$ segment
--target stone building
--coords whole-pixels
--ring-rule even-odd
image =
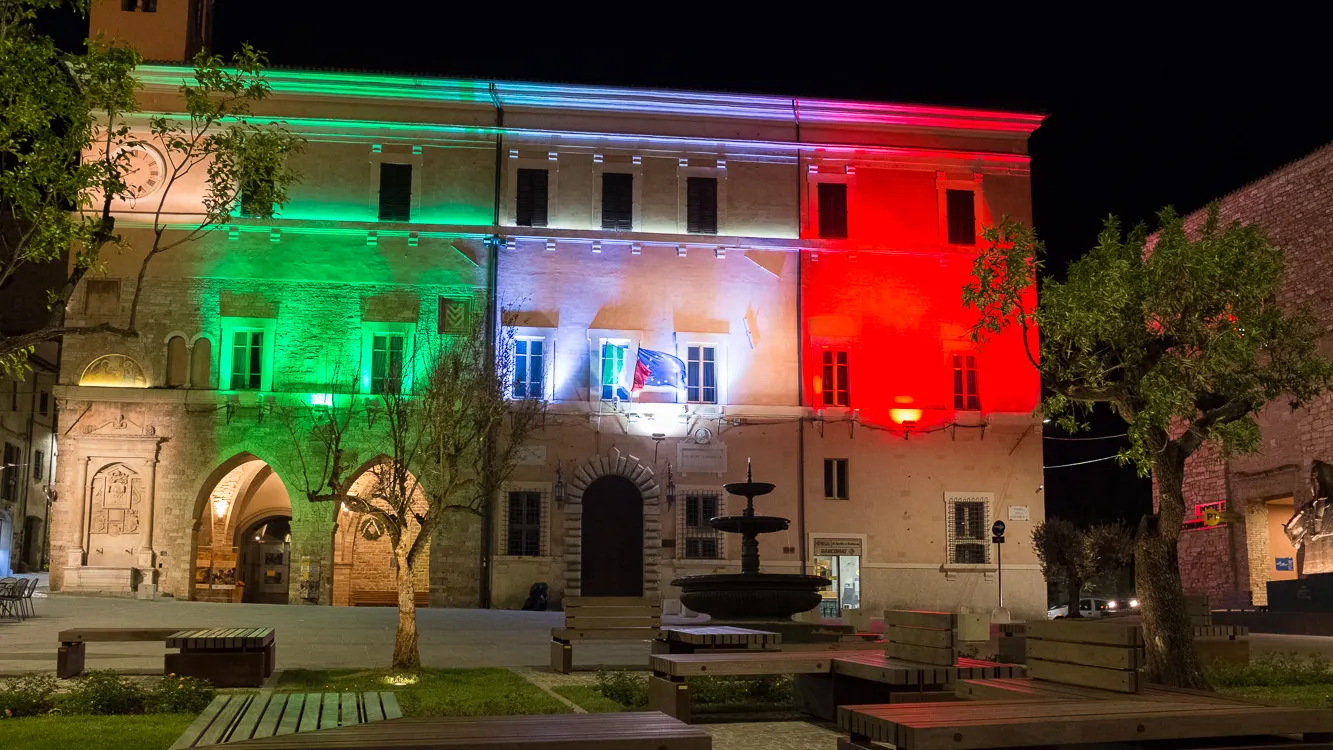
[[[1259,453],[1223,459],[1207,444],[1187,461],[1184,490],[1188,509],[1195,510],[1179,545],[1181,572],[1187,594],[1209,594],[1215,603],[1240,606],[1268,604],[1266,582],[1298,577],[1301,561],[1282,527],[1300,506],[1313,499],[1309,480],[1312,461],[1333,462],[1333,397],[1324,394],[1295,412],[1280,400],[1267,404],[1258,417],[1262,438]],[[1220,199],[1221,220],[1260,224],[1275,244],[1284,250],[1286,270],[1278,301],[1285,305],[1309,305],[1324,331],[1319,346],[1326,356],[1333,354],[1333,302],[1326,291],[1333,287],[1333,265],[1328,261],[1333,247],[1333,145],[1326,146]],[[1208,510],[1228,511],[1237,519],[1208,527],[1204,519]],[[1306,560],[1304,573],[1333,572],[1333,560]],[[1207,212],[1201,211],[1187,217],[1187,226],[1200,226]]]
[[[7,576],[14,572],[34,572],[42,569],[46,561],[47,510],[54,479],[57,446],[55,436],[56,403],[53,392],[56,385],[58,348],[55,344],[46,344],[38,348],[29,358],[31,369],[20,377],[0,378],[0,524],[0,576]]]
[[[488,519],[454,519],[432,539],[428,580],[431,605],[519,607],[535,581],[561,596],[659,594],[674,608],[673,577],[739,569],[740,547],[707,527],[709,517],[741,510],[719,487],[753,472],[779,489],[758,501],[762,512],[790,517],[792,529],[761,541],[766,568],[821,572],[835,579],[824,612],[902,606],[990,612],[998,599],[991,521],[1006,520],[1005,603],[1018,616],[1044,612],[1045,588],[1028,538],[1043,514],[1037,379],[1015,331],[977,349],[966,340],[970,318],[959,302],[983,226],[1003,214],[1030,221],[1028,139],[1041,117],[923,106],[304,71],[272,71],[273,96],[257,108],[308,139],[290,204],[273,220],[241,218],[156,260],[146,282],[140,340],[82,338],[66,343],[57,395],[65,428],[53,538],[54,587],[227,600],[243,580],[246,600],[348,604],[394,586],[381,541],[361,533],[365,519],[304,499],[301,468],[270,406],[287,398],[317,399],[331,363],[360,360],[368,384],[376,378],[374,353],[423,331],[446,333],[494,305],[515,337],[515,397],[546,397],[551,411]],[[122,316],[133,292],[134,253],[124,253],[77,295],[67,314],[77,323]],[[171,110],[182,68],[151,64],[140,69],[145,110]],[[147,241],[152,191],[117,212],[117,224],[136,245]],[[679,382],[634,384],[638,367],[681,367]],[[173,192],[166,212],[189,216],[200,185]],[[134,39],[133,15],[115,17],[119,35]],[[129,12],[104,3],[92,19]]]

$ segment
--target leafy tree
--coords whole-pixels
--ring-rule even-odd
[[[43,321],[0,337],[0,374],[21,374],[35,345],[64,336],[97,333],[137,336],[137,314],[145,276],[152,258],[197,238],[209,228],[228,220],[243,188],[255,216],[268,217],[287,200],[287,188],[298,179],[286,161],[303,143],[278,124],[256,124],[249,119],[252,104],[268,96],[270,88],[263,76],[265,56],[245,45],[224,68],[222,58],[201,53],[193,62],[193,76],[179,87],[184,114],[142,117],[136,100],[138,53],[127,46],[91,40],[82,54],[66,54],[35,28],[38,12],[66,7],[86,14],[90,0],[0,0],[0,290],[13,285],[24,268],[66,263],[67,253],[73,253],[67,269],[47,291],[48,313]],[[143,254],[133,298],[126,320],[87,326],[65,326],[63,312],[84,275],[101,271],[105,252],[131,251]],[[148,247],[131,248],[116,231],[116,202],[133,198],[131,150],[150,143],[164,155],[163,185],[154,195],[153,238]],[[163,220],[162,207],[181,180],[193,171],[206,174],[207,185],[197,221],[182,233]],[[146,121],[147,128],[131,129],[134,121]]]
[[[351,385],[334,394],[331,405],[283,407],[281,415],[292,440],[307,498],[314,502],[339,502],[351,512],[368,516],[392,544],[396,576],[399,618],[391,669],[420,669],[414,601],[416,568],[433,533],[452,511],[489,516],[496,494],[522,458],[522,446],[544,418],[546,403],[539,399],[509,399],[517,368],[508,328],[495,346],[484,320],[480,319],[463,335],[421,339],[416,348],[419,355],[404,361],[407,374],[413,371],[412,359],[420,362],[424,377],[417,381],[390,378],[381,394],[358,393],[359,377],[333,378],[332,392],[344,383]],[[359,468],[369,463],[370,482],[367,490],[350,495]]]
[[[1067,585],[1070,597],[1069,618],[1081,618],[1077,602],[1085,588],[1096,589],[1109,572],[1128,563],[1132,557],[1133,540],[1127,530],[1118,524],[1099,524],[1085,530],[1064,519],[1051,518],[1037,525],[1032,534],[1034,548],[1046,580]]]
[[[1129,445],[1119,459],[1156,479],[1160,512],[1141,523],[1135,550],[1137,592],[1143,615],[1149,669],[1153,680],[1182,687],[1204,687],[1182,591],[1177,546],[1185,516],[1183,485],[1185,460],[1209,440],[1225,455],[1253,451],[1258,447],[1259,430],[1253,416],[1268,402],[1283,397],[1294,409],[1329,387],[1333,365],[1316,351],[1319,328],[1307,310],[1280,306],[1276,299],[1283,275],[1283,255],[1256,225],[1222,224],[1215,205],[1197,233],[1187,235],[1182,218],[1169,208],[1159,213],[1159,229],[1153,239],[1142,225],[1126,234],[1114,218],[1108,219],[1094,249],[1068,267],[1067,280],[1042,279],[1039,308],[1032,298],[1043,247],[1031,229],[1007,220],[985,231],[987,245],[975,260],[973,278],[963,290],[963,304],[980,312],[972,337],[979,342],[1017,322],[1026,333],[1041,330],[1040,358],[1031,349],[1033,336],[1023,338],[1049,392],[1041,408],[1069,432],[1083,429],[1093,404],[1105,403],[1128,424]]]

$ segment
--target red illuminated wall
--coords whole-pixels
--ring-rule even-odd
[[[937,427],[954,421],[952,353],[976,354],[981,412],[1031,412],[1039,400],[1039,377],[1023,350],[1017,327],[979,347],[971,343],[967,335],[976,314],[961,307],[961,290],[970,278],[974,249],[947,245],[940,236],[938,175],[928,171],[859,169],[848,191],[848,240],[817,243],[824,249],[802,252],[802,308],[804,331],[805,404],[822,407],[821,354],[824,346],[849,349],[851,404],[864,422],[894,427],[891,409],[922,409],[917,429]],[[1015,182],[975,183],[980,189],[977,214],[980,226],[992,222],[993,203],[1004,203],[1004,213],[1027,221],[1026,179]]]

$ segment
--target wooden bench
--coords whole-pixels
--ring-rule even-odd
[[[1245,664],[1250,661],[1250,647],[1249,628],[1245,626],[1205,625],[1195,625],[1194,630],[1194,644],[1201,659],[1211,662],[1218,661]]]
[[[572,642],[586,640],[654,640],[658,638],[661,618],[661,604],[659,599],[646,597],[567,597],[564,602],[565,610],[565,627],[553,629],[550,653],[552,670],[568,675],[573,669]]]
[[[353,590],[349,596],[349,606],[385,606],[396,607],[398,603],[398,592],[391,590],[387,591]],[[429,591],[414,591],[414,605],[419,608],[425,608],[429,606]]]
[[[267,738],[398,718],[402,716],[396,696],[391,692],[286,694],[267,692],[217,695],[209,705],[190,725],[169,750],[175,750],[238,743],[255,738]]]
[[[1147,685],[1142,672],[1145,660],[1140,626],[1133,624],[1060,620],[1029,623],[1026,645],[1028,680],[964,679],[955,685],[955,693],[961,698],[976,700],[1051,698],[1094,698],[1119,699],[1143,692]]]
[[[92,642],[164,642],[181,628],[75,628],[58,632],[57,676],[62,679],[68,679],[82,674],[85,668],[86,644]]]
[[[956,630],[958,625],[957,615],[945,612],[886,610],[884,614],[886,640],[888,645],[886,652],[890,658],[951,667],[958,662]]]
[[[166,641],[168,647],[180,649],[179,653],[165,655],[165,672],[208,679],[216,687],[259,687],[273,671],[275,660],[275,630],[271,628],[225,628],[184,630],[173,632]]]
[[[1325,710],[1233,704],[1212,704],[1184,701],[1148,701],[1132,699],[1117,700],[987,701],[902,705],[844,706],[839,708],[838,723],[847,736],[839,740],[840,750],[881,747],[871,743],[890,743],[899,750],[987,750],[993,748],[1071,746],[1124,742],[1140,748],[1140,743],[1162,742],[1164,747],[1177,747],[1192,740],[1219,739],[1230,745],[1233,738],[1301,733],[1308,742],[1328,742],[1333,731],[1333,712]]]
[[[709,733],[656,712],[631,712],[627,713],[573,714],[452,718],[406,718],[356,726],[347,726],[303,734],[292,734],[236,743],[236,747],[257,750],[280,750],[290,748],[430,748],[460,750],[585,750],[711,750],[712,742]]]
[[[668,654],[724,651],[777,650],[783,641],[779,633],[731,626],[670,626],[661,628],[658,638],[652,643],[652,653]]]
[[[1212,626],[1211,608],[1209,597],[1205,596],[1185,596],[1186,610],[1191,622],[1191,626]]]

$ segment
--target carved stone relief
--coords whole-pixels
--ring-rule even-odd
[[[145,494],[143,478],[123,464],[114,464],[99,471],[92,481],[91,506],[91,533],[112,536],[138,533]]]

